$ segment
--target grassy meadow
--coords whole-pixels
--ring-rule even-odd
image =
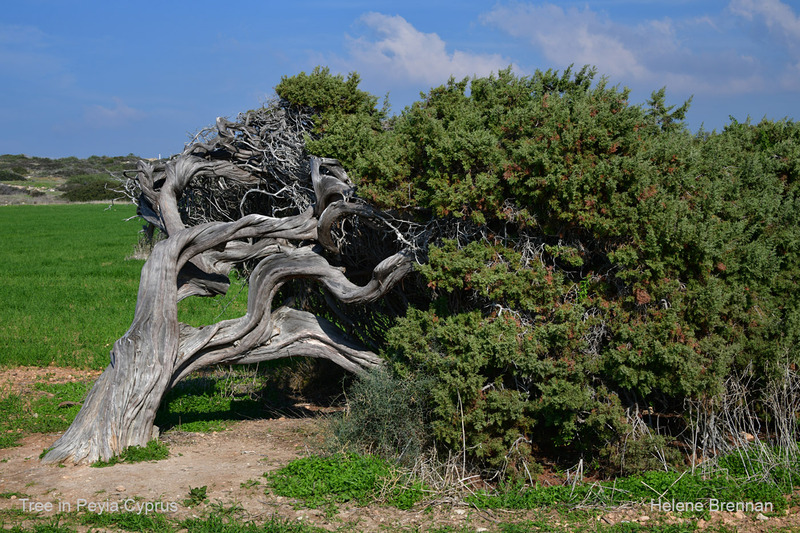
[[[109,206],[101,204],[68,204],[47,206],[7,206],[0,209],[0,232],[3,236],[0,257],[5,273],[0,295],[3,309],[0,315],[0,365],[5,366],[45,366],[50,365],[100,369],[106,366],[111,344],[126,331],[132,320],[138,287],[138,280],[143,261],[126,259],[134,250],[141,224],[135,220],[125,221],[136,213],[133,205]]]
[[[110,347],[130,326],[135,307],[142,260],[130,259],[136,248],[142,223],[134,217],[136,208],[131,205],[81,204],[25,206],[0,206],[0,260],[4,273],[0,296],[0,367],[53,365],[78,368],[101,369],[108,364]],[[210,299],[192,299],[182,302],[179,308],[181,320],[192,324],[201,324],[243,313],[246,306],[246,291],[234,286],[229,297]]]

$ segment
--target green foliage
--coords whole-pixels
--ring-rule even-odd
[[[276,471],[264,474],[272,492],[281,496],[302,499],[307,506],[318,507],[332,503],[353,502],[359,505],[367,505],[378,499],[402,509],[407,509],[423,498],[422,485],[418,482],[411,482],[390,463],[375,456],[348,453],[325,457],[313,456],[296,460]]]
[[[349,78],[355,99],[367,105],[343,107],[341,112],[320,111],[324,125],[306,146],[312,153],[339,158],[359,186],[359,194],[384,208],[403,212],[431,228],[427,260],[418,271],[431,293],[428,302],[417,303],[389,334],[386,353],[404,373],[434,377],[431,426],[436,440],[451,448],[466,446],[475,459],[495,469],[512,462],[508,457],[528,455],[531,446],[561,454],[568,450],[597,457],[600,449],[613,449],[629,433],[623,408],[643,404],[665,412],[681,412],[686,399],[700,399],[718,392],[729,375],[751,364],[757,369],[750,393],[755,406],[776,368],[800,362],[800,299],[798,295],[800,228],[800,124],[790,121],[730,124],[722,132],[690,134],[682,122],[691,102],[668,106],[665,88],[654,92],[644,105],[631,105],[628,91],[610,85],[591,68],[517,76],[508,69],[486,78],[454,80],[433,89],[395,118],[379,120],[373,102],[356,90],[357,77]],[[337,95],[346,83],[323,70],[316,73],[325,84],[298,76],[296,83]],[[647,464],[645,452],[631,464]]]
[[[390,333],[389,342],[394,348],[392,355],[406,371],[436,377],[432,390],[432,426],[435,437],[449,448],[471,450],[474,457],[488,466],[523,473],[526,463],[533,462],[530,435],[546,431],[549,438],[562,445],[573,444],[587,449],[595,442],[610,438],[621,417],[618,401],[604,387],[584,387],[585,371],[573,358],[554,362],[541,356],[535,338],[518,338],[518,324],[511,318],[487,319],[477,311],[442,317],[433,310],[426,312],[411,310]],[[530,401],[533,394],[538,396],[538,401]]]
[[[24,181],[27,179],[22,175],[14,170],[10,170],[0,169],[0,181]]]
[[[243,482],[240,483],[240,488],[249,489],[251,489],[257,487],[261,484],[259,480],[249,479],[247,481]]]
[[[183,505],[187,507],[194,507],[202,503],[207,500],[207,486],[203,486],[199,487],[191,487],[187,498],[183,501]]]
[[[120,454],[113,457],[107,461],[97,461],[90,466],[101,468],[111,466],[121,463],[131,463],[162,460],[169,456],[169,449],[167,445],[157,440],[151,440],[144,446],[134,446],[126,447]]]
[[[321,157],[336,151],[347,160],[356,159],[373,150],[371,144],[383,130],[382,124],[386,117],[386,110],[376,110],[377,99],[370,94],[359,89],[360,77],[357,73],[351,73],[346,79],[340,75],[332,75],[328,68],[316,67],[309,76],[304,72],[292,77],[284,76],[275,89],[278,96],[291,104],[314,114],[315,139],[307,139],[307,150]],[[343,135],[351,135],[349,142],[340,142]],[[334,146],[329,145],[334,138]]]
[[[391,121],[387,116],[387,108],[377,109],[377,98],[357,88],[361,77],[353,72],[346,79],[340,75],[332,75],[328,68],[316,67],[309,76],[303,72],[293,77],[283,77],[275,89],[278,96],[295,106],[314,114],[315,135],[307,140],[306,150],[318,156],[338,158],[344,165],[351,177],[356,179],[370,169],[376,172],[396,172],[390,168],[396,158],[392,156],[381,157],[382,152],[397,150],[392,141],[391,133],[387,128]]]
[[[650,434],[633,438],[633,436],[616,440],[599,451],[598,455],[604,464],[603,472],[611,477],[618,475],[629,475],[648,471],[663,470],[665,466],[679,467],[683,465],[683,458],[680,452],[670,445],[669,440],[662,435]]]
[[[297,106],[308,108],[319,115],[329,112],[348,114],[372,113],[377,101],[375,97],[359,89],[360,77],[357,73],[351,73],[346,79],[340,75],[332,75],[327,67],[316,67],[309,76],[304,72],[292,77],[283,76],[280,83],[275,88],[277,95]]]
[[[3,492],[1,493],[0,494],[0,498],[5,499],[11,499],[12,497],[17,498],[30,498],[30,495],[24,493],[18,492]]]
[[[777,447],[758,445],[753,445],[740,448],[717,459],[717,468],[728,475],[736,478],[759,479],[763,483],[773,485],[785,492],[790,493],[794,487],[800,487],[800,458],[784,449]]]

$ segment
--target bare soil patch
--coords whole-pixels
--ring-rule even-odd
[[[170,457],[160,461],[117,465],[101,468],[84,465],[43,465],[38,461],[39,454],[57,438],[58,434],[37,434],[26,437],[19,447],[0,450],[0,493],[20,493],[10,498],[0,498],[0,509],[30,510],[33,504],[52,505],[43,515],[55,514],[59,508],[72,511],[99,512],[113,509],[138,511],[140,505],[161,503],[153,512],[161,512],[171,518],[182,519],[214,511],[216,506],[241,508],[236,514],[240,519],[259,521],[275,516],[294,521],[299,520],[330,530],[381,531],[397,526],[415,529],[428,525],[475,526],[476,530],[489,530],[497,517],[463,506],[443,505],[407,511],[382,506],[358,507],[343,504],[334,515],[322,509],[306,509],[295,500],[265,494],[263,475],[311,452],[318,443],[322,422],[320,418],[282,419],[239,421],[228,430],[209,434],[169,432],[162,437],[170,446]],[[195,507],[184,506],[191,489],[207,486],[208,501]]]
[[[31,392],[35,383],[45,383],[56,384],[74,382],[82,382],[93,381],[103,372],[98,370],[85,370],[50,366],[48,367],[19,367],[0,369],[0,399],[4,398],[13,393],[23,395]]]

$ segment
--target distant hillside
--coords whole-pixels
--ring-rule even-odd
[[[109,200],[121,196],[114,190],[119,188],[119,180],[122,176],[123,171],[133,169],[139,157],[132,154],[125,156],[94,156],[84,159],[70,157],[54,159],[30,156],[5,154],[0,156],[0,204],[74,202]]]

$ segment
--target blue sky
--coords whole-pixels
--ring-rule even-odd
[[[546,1],[334,1],[140,1],[21,0],[4,4],[0,22],[0,152],[50,157],[135,154],[142,157],[166,156],[180,151],[193,133],[222,116],[231,116],[269,101],[280,78],[325,65],[337,73],[359,72],[363,88],[382,99],[387,93],[395,114],[419,98],[419,94],[446,82],[449,77],[485,76],[509,66],[522,77],[540,70],[592,64],[614,84],[632,89],[631,103],[644,103],[653,90],[666,86],[668,103],[679,105],[694,95],[687,121],[692,131],[722,129],[733,118],[800,119],[800,0]]]

